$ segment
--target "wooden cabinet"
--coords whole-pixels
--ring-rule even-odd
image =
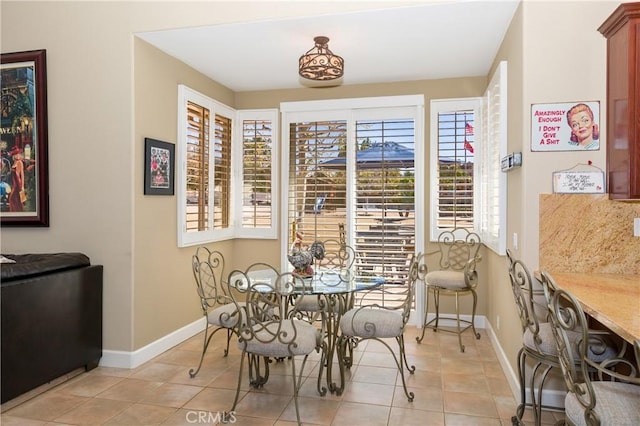
[[[610,199],[640,199],[640,2],[621,4],[598,29],[607,39],[607,179]]]

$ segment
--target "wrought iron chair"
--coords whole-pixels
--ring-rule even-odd
[[[481,241],[478,235],[463,228],[456,228],[440,233],[438,240],[438,250],[429,254],[435,254],[439,256],[439,270],[429,271],[424,279],[426,296],[424,321],[421,336],[416,338],[418,343],[422,342],[426,328],[432,328],[434,332],[439,330],[457,334],[461,353],[466,349],[462,342],[462,333],[471,328],[476,339],[480,339],[480,334],[476,332],[474,321],[477,305],[477,298],[476,287],[478,283],[478,278],[476,267],[481,260],[479,253]],[[449,315],[440,315],[440,294],[455,295],[455,303],[456,313],[454,318]],[[460,319],[459,296],[471,294],[473,298],[473,304],[471,320]],[[433,293],[435,305],[435,317],[427,322],[429,303],[429,293]],[[443,328],[438,324],[442,320],[455,320],[457,326],[455,330]],[[467,324],[465,328],[461,328],[461,323]]]
[[[206,319],[202,352],[197,368],[188,370],[191,378],[195,377],[201,368],[206,351],[214,335],[221,330],[226,330],[227,334],[226,348],[224,350],[224,356],[227,356],[231,337],[240,317],[236,307],[231,298],[226,292],[226,287],[223,282],[225,262],[221,252],[209,250],[205,245],[197,248],[195,253],[192,257],[192,268],[202,311]]]
[[[238,383],[235,397],[231,411],[235,410],[239,398],[244,362],[248,359],[251,386],[262,387],[268,377],[260,377],[259,372],[254,377],[255,369],[261,359],[265,361],[263,365],[268,366],[268,358],[290,359],[293,385],[293,394],[298,424],[301,424],[298,403],[298,392],[302,383],[304,369],[308,356],[314,351],[320,351],[324,346],[322,330],[299,318],[295,305],[289,303],[290,296],[294,293],[300,293],[299,297],[307,297],[303,278],[290,273],[280,273],[275,269],[263,263],[258,266],[254,265],[245,271],[234,271],[230,274],[228,282],[229,290],[237,309],[245,312],[244,321],[237,323],[236,332],[239,336],[238,347],[242,352]],[[296,356],[304,357],[299,372],[296,372]]]
[[[571,425],[640,425],[640,379],[637,367],[634,363],[620,356],[614,357],[607,357],[598,362],[589,355],[594,347],[602,346],[602,332],[596,334],[588,328],[587,320],[580,304],[569,292],[558,288],[548,272],[541,273],[544,292],[547,297],[553,336],[559,358],[559,362],[568,392],[565,398],[565,422]],[[591,374],[583,374],[589,370]]]
[[[551,326],[548,322],[548,309],[543,289],[539,283],[534,287],[534,281],[526,265],[520,260],[514,259],[511,251],[507,249],[508,271],[515,303],[518,311],[523,333],[522,346],[518,353],[517,359],[521,399],[516,414],[511,420],[514,425],[521,424],[526,406],[532,407],[536,426],[540,426],[541,422],[542,400],[542,392],[545,381],[552,368],[559,368],[557,353],[551,330]],[[526,362],[528,358],[534,361],[528,385],[530,392],[530,402],[527,402],[526,393]],[[544,407],[549,408],[561,410],[561,407]],[[538,386],[536,387],[536,378],[538,378]],[[540,368],[544,369],[538,374]]]
[[[392,285],[384,284],[380,287],[367,291],[359,300],[358,306],[352,308],[343,315],[340,321],[341,335],[338,340],[338,352],[341,368],[341,381],[344,385],[344,368],[350,368],[353,360],[353,351],[362,341],[375,340],[387,347],[393,356],[401,376],[405,394],[409,402],[413,401],[414,393],[408,391],[405,376],[405,369],[412,375],[415,371],[415,366],[408,364],[405,351],[404,332],[410,314],[415,292],[415,283],[418,277],[423,255],[419,253],[412,256],[409,274],[405,285]],[[398,345],[398,354],[385,340],[391,338],[395,339]],[[383,297],[385,301],[384,307],[379,302]]]

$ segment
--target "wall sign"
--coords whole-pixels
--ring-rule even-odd
[[[600,150],[600,137],[599,122],[600,110],[598,101],[586,101],[584,102],[577,102],[546,104],[533,104],[531,119],[531,151],[569,151]]]
[[[582,193],[586,194],[593,193],[605,193],[604,172],[596,167],[592,167],[593,170],[575,170],[577,166],[569,170],[553,172],[553,193]]]

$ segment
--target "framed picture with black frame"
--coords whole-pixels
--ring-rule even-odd
[[[0,77],[2,91],[0,102],[0,146],[1,150],[0,189],[0,226],[5,227],[11,226],[32,227],[49,227],[48,140],[46,50],[27,51],[1,54]]]
[[[150,138],[145,138],[145,154],[144,177],[144,195],[174,195],[175,148],[174,144]]]

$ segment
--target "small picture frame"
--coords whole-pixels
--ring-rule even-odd
[[[174,144],[150,138],[145,138],[144,195],[174,195],[175,148]]]

